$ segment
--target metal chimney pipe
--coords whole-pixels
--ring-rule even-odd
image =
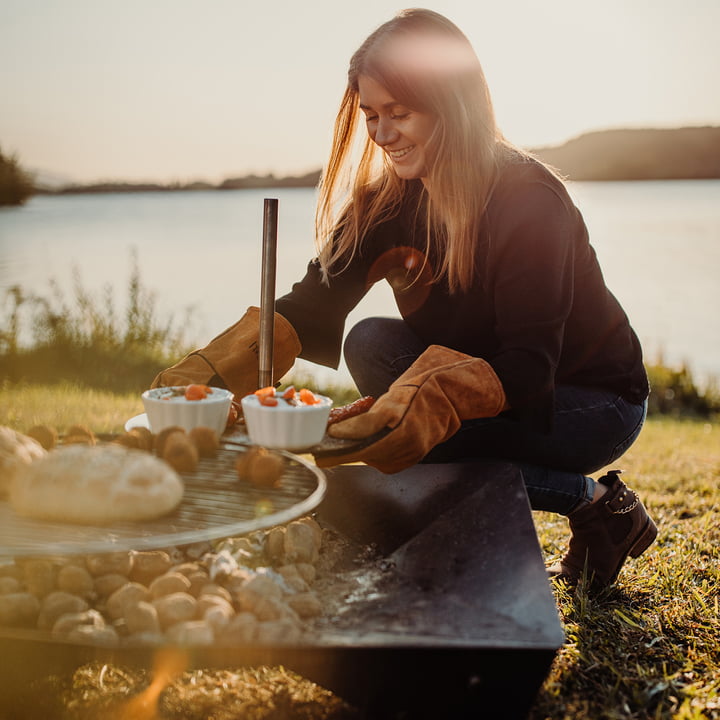
[[[259,363],[258,388],[266,387],[274,384],[273,371],[274,317],[277,246],[278,200],[266,198],[264,202],[261,291],[259,339]]]

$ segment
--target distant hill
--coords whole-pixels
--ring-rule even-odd
[[[271,174],[266,176],[258,176],[254,175],[225,179],[218,187],[218,189],[239,189],[256,188],[279,187],[314,187],[318,185],[322,171],[318,169],[301,176],[297,176],[278,178]]]
[[[720,127],[687,127],[674,129],[618,129],[586,133],[559,146],[532,149],[533,154],[560,171],[562,175],[572,180],[630,180],[697,179],[720,178]]]
[[[558,170],[564,176],[572,180],[628,180],[695,179],[720,178],[720,127],[688,127],[672,129],[613,129],[585,133],[559,146],[531,148],[532,153]],[[36,174],[35,191],[39,193],[95,193],[206,190],[225,190],[257,188],[317,187],[321,173],[319,169],[300,176],[283,177],[250,175],[227,178],[218,184],[197,181],[188,183],[128,183],[121,180],[88,184],[63,184],[59,182],[42,182],[42,176]]]

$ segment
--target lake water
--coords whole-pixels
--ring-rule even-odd
[[[48,297],[52,278],[71,301],[74,272],[78,272],[82,286],[100,299],[106,285],[111,288],[119,313],[124,307],[133,258],[137,257],[143,286],[155,294],[158,317],[182,320],[187,308],[192,308],[188,337],[202,344],[237,319],[249,305],[259,305],[263,207],[265,196],[279,199],[277,295],[283,294],[302,274],[314,250],[312,232],[316,192],[309,189],[292,189],[51,196],[34,197],[22,208],[0,209],[0,323],[4,322],[6,290],[13,286]],[[688,181],[572,183],[569,188],[584,215],[608,284],[622,303],[644,345],[646,359],[653,361],[661,352],[665,363],[686,363],[700,380],[720,376],[720,180]],[[388,286],[378,283],[348,319],[348,327],[367,315],[397,315]],[[298,368],[324,382],[345,382],[350,378],[344,365],[336,372],[301,362]]]

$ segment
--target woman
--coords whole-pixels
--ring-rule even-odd
[[[582,218],[555,173],[505,140],[496,127],[489,92],[478,59],[464,34],[445,17],[427,10],[403,11],[371,34],[351,59],[347,88],[336,120],[333,147],[321,184],[317,219],[319,252],[302,281],[276,303],[276,377],[296,356],[337,367],[346,317],[376,280],[386,278],[392,285],[402,319],[368,318],[349,331],[344,347],[345,359],[360,392],[379,399],[367,413],[330,427],[334,436],[362,440],[366,447],[341,459],[363,461],[392,473],[418,462],[447,462],[490,457],[515,462],[522,471],[532,508],[567,514],[572,532],[568,553],[551,572],[576,582],[587,571],[599,585],[613,582],[628,555],[639,556],[654,540],[658,531],[636,494],[611,471],[596,481],[587,475],[617,460],[639,435],[645,417],[648,386],[640,345],[622,308],[606,287]],[[228,374],[256,371],[252,356],[238,363],[237,346],[247,348],[256,333],[256,319],[247,317],[190,360],[208,359],[217,380],[229,385]],[[362,118],[367,129],[355,168],[355,143]]]

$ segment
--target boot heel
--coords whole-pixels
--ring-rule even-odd
[[[634,558],[639,557],[653,542],[657,536],[658,532],[657,527],[651,519],[647,519],[649,520],[640,536],[629,550],[629,555]]]

